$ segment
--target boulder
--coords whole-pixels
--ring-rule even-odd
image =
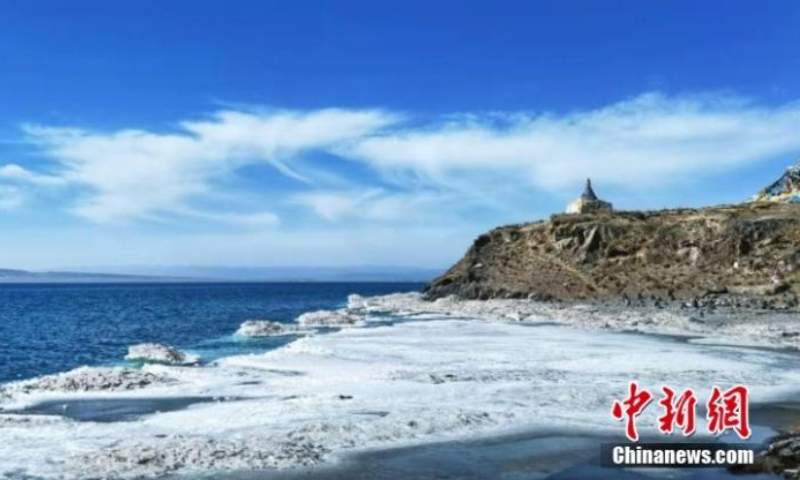
[[[320,310],[305,313],[298,317],[297,322],[302,327],[349,327],[361,325],[365,323],[365,316],[342,310]]]
[[[770,441],[766,450],[758,455],[757,455],[753,464],[736,466],[730,469],[737,473],[768,473],[782,476],[788,479],[796,479],[800,478],[800,447],[800,435],[792,433],[793,434],[782,434]]]
[[[125,356],[125,360],[149,363],[156,363],[172,365],[186,365],[195,364],[200,360],[196,357],[185,353],[175,348],[166,345],[154,343],[144,343],[129,347],[127,355]]]
[[[264,320],[247,320],[241,324],[236,333],[237,335],[247,337],[263,337],[289,335],[297,333],[297,327],[286,325],[279,322]]]

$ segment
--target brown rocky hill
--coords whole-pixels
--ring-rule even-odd
[[[723,305],[768,308],[796,308],[800,282],[800,204],[751,203],[698,209],[682,209],[646,212],[611,212],[571,215],[555,215],[548,221],[499,227],[477,238],[464,257],[447,272],[425,288],[429,300],[451,295],[474,299],[503,298],[527,298],[568,301],[621,301],[627,303],[659,303],[672,301],[695,305]]]

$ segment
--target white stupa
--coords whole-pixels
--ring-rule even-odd
[[[591,184],[591,180],[587,178],[584,190],[581,196],[567,206],[566,213],[571,214],[591,213],[600,212],[609,212],[613,210],[613,205],[598,198],[593,189]]]

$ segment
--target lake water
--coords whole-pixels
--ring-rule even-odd
[[[21,379],[68,370],[83,365],[121,364],[129,345],[146,342],[166,343],[198,354],[206,361],[232,354],[262,351],[279,346],[288,341],[286,337],[241,340],[232,336],[242,321],[249,319],[266,319],[290,323],[303,312],[345,306],[347,294],[356,293],[367,296],[420,290],[423,284],[407,283],[196,283],[192,284],[123,284],[63,285],[0,285],[0,382]]]

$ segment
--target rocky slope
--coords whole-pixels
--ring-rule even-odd
[[[796,309],[800,283],[800,204],[752,203],[699,209],[684,209],[647,212],[616,212],[578,215],[555,215],[548,221],[500,227],[478,237],[464,257],[447,272],[427,286],[425,293],[429,300],[452,295],[473,299],[504,298],[531,298],[545,300],[623,302],[627,304],[656,304],[672,302],[695,306],[741,306],[763,308]]]

